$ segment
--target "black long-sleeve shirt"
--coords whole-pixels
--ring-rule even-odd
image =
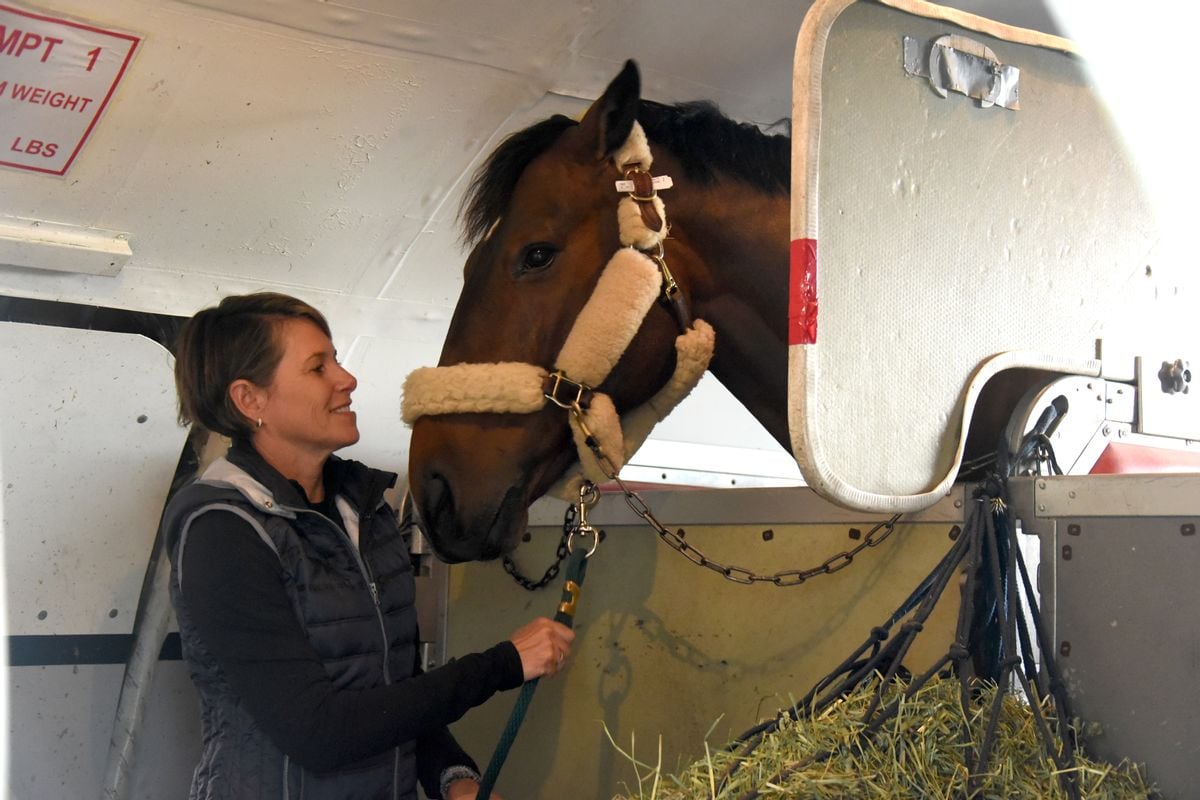
[[[408,740],[418,740],[417,763],[422,785],[435,787],[442,769],[459,764],[476,765],[459,747],[445,727],[499,690],[518,687],[524,678],[519,656],[513,643],[505,641],[485,651],[464,656],[425,674],[414,664],[414,677],[371,689],[337,689],[330,680],[288,601],[279,560],[248,523],[233,513],[213,509],[192,522],[185,550],[181,555],[182,594],[195,627],[251,715],[282,751],[315,772],[335,769],[386,750]]]

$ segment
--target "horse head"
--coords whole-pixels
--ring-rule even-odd
[[[417,393],[412,375],[405,389],[406,419],[412,418],[409,482],[420,518],[438,553],[449,561],[492,559],[511,550],[526,526],[528,506],[561,478],[577,457],[565,409],[541,397],[540,380],[517,391],[506,383],[549,375],[568,349],[587,352],[610,318],[630,327],[613,362],[590,377],[599,382],[588,386],[623,413],[644,403],[671,379],[676,367],[674,342],[679,332],[676,317],[654,300],[663,279],[655,270],[649,300],[644,291],[634,292],[646,307],[631,317],[619,308],[620,287],[591,312],[592,328],[566,343],[580,313],[596,292],[606,266],[622,248],[615,181],[621,178],[613,159],[632,137],[640,104],[640,77],[630,61],[578,123],[559,115],[508,137],[479,169],[463,207],[467,239],[473,246],[464,266],[464,283],[436,370],[430,371],[424,411],[406,407]],[[532,401],[516,413],[497,413],[493,396],[532,391]],[[671,266],[682,278],[689,273],[690,253],[674,252]],[[449,413],[431,413],[430,407],[448,397],[475,399],[450,407]],[[472,365],[489,365],[487,374],[471,370]]]

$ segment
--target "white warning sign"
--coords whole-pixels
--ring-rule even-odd
[[[142,38],[72,20],[31,12],[0,3],[0,165],[55,175],[65,174],[86,142],[125,73]]]

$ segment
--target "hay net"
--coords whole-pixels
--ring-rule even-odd
[[[1012,455],[1003,444],[974,493],[965,524],[947,554],[884,623],[872,629],[863,642],[795,704],[740,735],[725,750],[662,782],[655,773],[656,798],[859,797],[1051,797],[1069,799],[1153,796],[1136,765],[1095,765],[1080,753],[1079,733],[1018,543],[1008,495],[1007,477],[1029,466],[1028,454],[1044,447],[1043,418]],[[943,592],[965,568],[966,578],[954,641],[943,656],[919,676],[908,673],[902,662]],[[1045,460],[1054,469],[1052,450]]]

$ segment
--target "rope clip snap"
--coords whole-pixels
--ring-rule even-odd
[[[599,546],[600,534],[587,520],[588,509],[596,505],[599,499],[599,489],[589,481],[584,481],[579,488],[579,499],[576,504],[578,524],[573,534],[569,539],[567,545],[568,552],[573,552],[573,546],[576,538],[586,538],[589,534],[593,539],[586,553],[584,558],[590,558]]]

